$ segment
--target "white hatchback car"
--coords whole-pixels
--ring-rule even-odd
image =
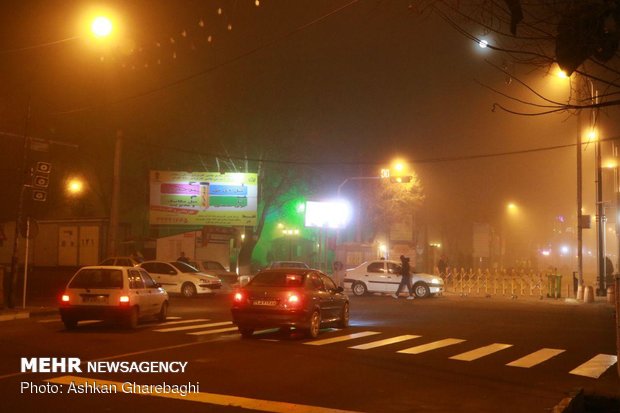
[[[59,311],[63,322],[67,329],[75,329],[79,321],[93,319],[120,322],[130,328],[136,328],[139,317],[154,316],[161,322],[166,320],[168,308],[168,295],[164,289],[150,277],[145,270],[134,267],[106,266],[88,266],[78,270],[70,280],[61,298]]]
[[[366,294],[367,292],[393,294],[395,293],[401,280],[402,268],[400,262],[389,260],[377,260],[365,262],[355,268],[346,270],[346,274],[344,282],[346,287],[351,289],[355,296],[360,296]],[[444,284],[441,277],[429,274],[419,273],[412,273],[411,278],[412,288],[416,297],[427,297],[431,295],[437,295],[442,293],[444,289]]]
[[[146,261],[138,265],[144,269],[164,288],[170,293],[179,293],[185,297],[192,297],[198,294],[210,294],[220,289],[222,285],[221,280],[217,277],[203,273],[189,264],[178,261],[163,262],[165,261]]]

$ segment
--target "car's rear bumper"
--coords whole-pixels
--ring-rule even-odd
[[[310,324],[310,313],[304,310],[298,310],[290,311],[244,308],[233,308],[231,311],[234,325],[256,328],[259,327],[289,327],[308,328]]]
[[[93,320],[116,319],[124,317],[128,315],[131,309],[130,306],[123,307],[101,306],[72,306],[68,307],[60,307],[59,310],[60,314],[63,319],[82,320]]]

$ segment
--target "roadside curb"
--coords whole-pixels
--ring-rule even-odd
[[[42,308],[33,309],[15,310],[0,310],[0,322],[5,321],[9,321],[39,317],[58,314],[58,309],[49,307],[44,307]]]

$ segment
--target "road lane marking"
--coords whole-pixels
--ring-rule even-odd
[[[388,345],[421,337],[422,336],[416,335],[402,335],[386,339],[372,342],[355,346],[348,347],[352,349],[365,350]]]
[[[472,361],[497,352],[503,350],[507,348],[512,347],[512,344],[495,343],[490,345],[482,347],[466,352],[450,357],[450,359],[458,360],[463,361]]]
[[[124,383],[98,379],[80,377],[76,376],[60,376],[45,381],[55,384],[69,385],[72,383],[76,386],[82,386],[86,385],[99,387],[116,388],[120,393],[127,394],[135,394],[139,396],[146,396],[157,397],[202,403],[230,407],[235,407],[252,410],[259,411],[279,413],[360,413],[355,411],[337,409],[317,406],[249,398],[244,397],[220,394],[202,392],[188,393],[184,396],[178,393],[151,392],[139,393],[122,393]],[[137,386],[142,386],[136,383]]]
[[[169,332],[189,330],[196,329],[204,328],[215,327],[226,325],[231,325],[233,321],[229,321],[227,322],[220,322],[204,324],[195,325],[191,326],[176,327],[161,329],[152,330],[158,332]]]
[[[598,355],[569,372],[570,374],[588,377],[593,378],[599,378],[606,370],[617,362],[617,355],[598,354]]]
[[[380,334],[379,332],[367,331],[356,333],[351,334],[332,338],[313,341],[309,342],[305,342],[304,344],[309,345],[317,345],[315,346],[330,344],[345,341],[372,335]]]
[[[140,326],[142,328],[158,327],[163,326],[174,325],[187,324],[196,322],[200,322],[211,321],[208,319],[189,319],[191,320],[170,321],[165,322],[161,323],[152,324],[148,324]]]
[[[62,319],[58,317],[59,318],[44,319],[36,321],[39,323],[45,323],[60,322],[61,320]]]
[[[558,349],[544,348],[505,365],[516,367],[528,368],[532,367],[546,361],[566,351],[564,349]]]
[[[190,333],[186,333],[189,335],[205,335],[221,333],[226,332],[234,331],[238,331],[238,327],[228,327],[230,328],[225,328],[209,330],[202,331]]]
[[[452,345],[458,344],[466,340],[460,339],[448,338],[450,339],[445,339],[418,346],[413,347],[398,351],[398,353],[411,354],[418,354],[429,351],[445,347]]]

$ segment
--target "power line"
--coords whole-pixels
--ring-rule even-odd
[[[120,104],[154,94],[179,85],[206,75],[214,71],[237,62],[262,50],[270,47],[284,40],[289,38],[306,29],[325,20],[359,2],[361,0],[353,0],[333,10],[300,26],[299,26],[284,34],[219,64],[204,69],[198,72],[171,82],[164,84],[159,87],[155,88],[111,102],[103,104],[95,105],[64,111],[54,113],[54,115],[64,115],[82,112],[100,108],[107,106]]]
[[[131,143],[144,146],[145,145],[164,150],[172,151],[209,157],[243,161],[259,162],[286,165],[315,166],[358,165],[374,166],[382,165],[386,162],[374,162],[346,161],[342,160],[336,161],[304,161],[288,159],[276,159],[254,158],[243,156],[237,156],[226,153],[214,152],[201,152],[191,149],[153,143],[144,141],[128,140]],[[462,161],[528,154],[570,148],[574,148],[577,143],[567,144],[502,152],[446,157],[412,159],[409,163],[416,164],[427,164]],[[608,142],[620,139],[620,136],[600,139],[601,142]],[[581,145],[587,145],[592,142],[582,142]]]

